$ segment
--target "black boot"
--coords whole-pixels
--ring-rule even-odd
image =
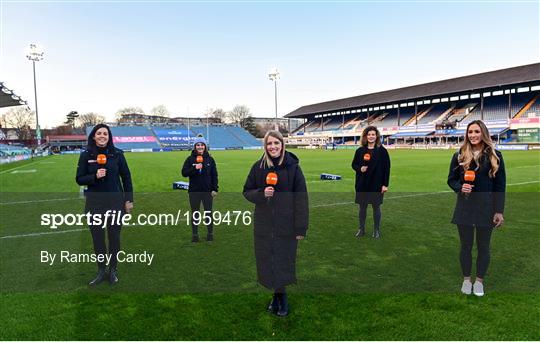
[[[213,240],[213,234],[208,234],[206,238],[206,239],[208,242],[212,242]]]
[[[359,229],[355,235],[355,237],[363,237],[365,234],[365,228],[359,228]]]
[[[192,235],[192,239],[191,241],[192,243],[196,243],[199,242],[199,236],[197,235]]]
[[[90,286],[94,286],[97,285],[106,279],[106,269],[103,265],[103,267],[99,267],[98,270],[96,277],[91,281],[87,284]]]
[[[267,311],[276,314],[278,310],[278,294],[276,293],[274,293],[271,301],[267,308]]]
[[[278,307],[277,316],[284,317],[288,315],[289,313],[289,307],[286,293],[282,293],[284,294],[278,294]]]
[[[116,267],[111,267],[109,271],[109,282],[112,286],[113,285],[119,282],[118,275],[118,273]]]
[[[372,237],[376,239],[380,239],[381,238],[380,229],[378,228],[374,228],[373,234]]]

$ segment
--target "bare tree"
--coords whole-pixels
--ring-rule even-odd
[[[123,115],[128,114],[144,114],[144,111],[139,107],[126,107],[119,109],[116,113],[116,118],[117,122],[120,122],[122,118]]]
[[[163,105],[159,105],[151,109],[151,115],[166,117],[170,117],[170,113],[168,109]]]
[[[100,123],[104,123],[105,121],[105,117],[96,113],[92,112],[88,112],[90,113],[83,114],[78,117],[76,121],[76,126],[83,129],[89,126],[94,126]]]
[[[34,124],[35,112],[31,110],[27,107],[15,107],[6,112],[2,117],[2,122],[4,122],[7,128],[12,128],[16,129],[20,140],[26,140],[31,138],[31,131],[30,126]]]
[[[228,117],[231,122],[239,124],[245,119],[251,115],[250,111],[248,107],[244,105],[237,105],[228,113]]]
[[[224,122],[226,118],[227,114],[223,109],[219,108],[212,110],[211,117],[213,117],[214,118],[216,122]]]

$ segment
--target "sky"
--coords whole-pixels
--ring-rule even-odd
[[[63,123],[69,111],[75,110],[82,114],[94,111],[112,121],[117,110],[130,106],[139,106],[148,114],[156,105],[165,105],[173,116],[200,116],[211,107],[230,110],[237,104],[247,105],[255,117],[274,116],[274,85],[268,78],[269,69],[276,66],[282,74],[278,82],[278,115],[282,116],[304,105],[532,63],[540,62],[539,1],[325,1],[62,1],[0,1],[0,80],[35,109],[32,64],[24,55],[30,43],[39,43],[45,51],[44,59],[36,64],[39,117],[42,129]]]

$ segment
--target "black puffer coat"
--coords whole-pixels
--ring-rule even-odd
[[[258,279],[259,283],[270,289],[276,289],[296,282],[296,263],[297,243],[296,236],[305,236],[308,228],[309,214],[307,189],[305,179],[296,156],[290,152],[286,152],[282,165],[277,166],[273,169],[261,168],[261,160],[257,161],[252,167],[245,183],[243,191],[244,197],[249,201],[255,204],[254,223],[254,235],[255,251]],[[266,175],[272,171],[277,172],[278,180],[273,197],[268,199],[264,198],[264,190],[266,186]]]
[[[504,213],[505,197],[506,177],[504,161],[500,152],[496,150],[495,152],[499,159],[499,168],[494,178],[489,177],[489,172],[491,168],[491,164],[487,155],[480,156],[480,167],[476,172],[473,190],[468,196],[461,192],[465,171],[463,167],[459,165],[459,152],[455,153],[452,158],[447,182],[451,189],[458,194],[453,217],[451,222],[458,225],[475,225],[478,227],[494,227],[493,218],[495,213]],[[477,166],[473,159],[470,168],[471,170],[475,170]]]
[[[356,193],[355,203],[361,204],[366,203],[380,205],[383,201],[383,195],[381,189],[383,185],[388,187],[390,175],[390,159],[387,150],[382,146],[371,149],[362,146],[357,149],[351,166],[356,173],[355,189]],[[363,159],[366,153],[371,154],[371,158],[367,163]],[[368,166],[367,172],[363,173],[359,171],[362,166]]]

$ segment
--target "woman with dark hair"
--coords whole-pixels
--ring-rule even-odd
[[[379,131],[375,126],[368,126],[363,131],[361,137],[361,146],[356,150],[354,158],[352,162],[352,168],[356,173],[356,179],[355,184],[356,196],[355,201],[359,206],[359,229],[355,236],[360,237],[365,236],[365,226],[368,204],[372,204],[373,212],[374,226],[373,237],[378,239],[382,236],[380,232],[381,212],[380,206],[383,202],[384,193],[388,191],[390,172],[390,159],[387,150],[382,146]]]
[[[285,287],[296,282],[296,258],[298,241],[305,238],[309,220],[308,200],[306,182],[297,158],[293,153],[286,151],[283,136],[277,131],[270,131],[265,135],[263,144],[264,152],[262,158],[256,161],[251,168],[243,189],[244,198],[255,204],[254,221],[254,242],[258,283],[275,292],[267,310],[281,317],[289,315],[289,306]]]
[[[484,296],[483,280],[487,272],[490,260],[490,243],[492,230],[502,225],[504,221],[503,213],[504,211],[506,179],[504,162],[501,153],[495,148],[486,125],[481,120],[474,120],[467,125],[464,141],[458,152],[453,155],[448,176],[448,185],[458,194],[452,222],[457,225],[461,244],[460,261],[463,276],[462,293],[467,294],[473,293],[477,296]],[[478,252],[476,263],[476,278],[474,284],[471,282],[472,254],[475,232]]]
[[[130,213],[133,208],[133,190],[130,171],[122,150],[115,147],[113,143],[113,139],[110,128],[104,124],[98,124],[93,128],[88,137],[87,147],[80,155],[76,176],[76,183],[82,186],[87,186],[85,212],[99,215],[104,221],[106,211],[115,212],[117,217],[125,213]],[[109,243],[108,253],[110,257],[109,272],[108,278],[110,283],[115,285],[118,281],[117,264],[117,254],[120,250],[120,237],[121,225],[117,224],[118,220],[113,220],[110,216],[109,221],[98,224],[90,224],[90,230],[92,235],[94,250],[97,257],[103,260],[107,253],[107,248],[105,240],[105,226],[107,226],[107,232]],[[96,276],[88,285],[97,285],[107,278],[106,266],[105,261],[98,261],[98,271]]]
[[[191,219],[192,227],[192,243],[199,242],[198,227],[194,220],[193,213],[198,212],[202,203],[205,212],[209,212],[208,216],[200,213],[197,220],[203,221],[204,216],[211,217],[207,228],[207,235],[206,240],[210,242],[213,241],[212,209],[213,199],[218,194],[218,178],[217,167],[215,161],[208,151],[206,140],[202,137],[196,137],[194,147],[191,153],[186,159],[182,168],[182,176],[189,177],[189,183],[188,192],[190,205],[192,213]]]

